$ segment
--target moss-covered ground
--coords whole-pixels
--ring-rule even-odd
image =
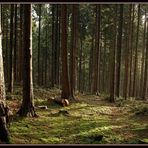
[[[54,104],[49,104],[48,99],[50,97],[61,95],[59,89],[44,89],[34,88],[35,102],[34,100],[36,111],[39,116],[35,118],[29,117],[26,118],[14,117],[13,121],[10,123],[9,128],[11,139],[11,144],[131,144],[148,143],[148,102],[142,100],[138,100],[131,98],[125,101],[121,98],[116,101],[116,103],[111,103],[107,100],[105,95],[99,96],[91,95],[77,94],[76,97],[80,101],[77,103],[73,103],[66,107],[62,107],[58,105]],[[10,99],[8,93],[7,102],[9,106],[11,111],[15,114],[19,108],[21,102],[22,96],[21,90],[18,87]],[[49,108],[45,109],[41,109],[37,106],[42,106],[40,105],[45,105]],[[61,110],[69,112],[67,114],[58,114]]]

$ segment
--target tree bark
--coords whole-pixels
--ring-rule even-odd
[[[18,112],[20,116],[27,116],[28,113],[32,113],[31,114],[34,118],[36,115],[34,108],[34,104],[33,99],[34,98],[33,93],[33,88],[32,71],[32,25],[31,8],[31,4],[25,4],[23,5],[24,7],[24,55],[23,60],[24,58],[23,65],[23,99],[21,107],[19,111]]]
[[[135,9],[134,5],[132,5],[133,9],[132,10],[132,17],[131,32],[131,43],[130,58],[130,68],[129,83],[129,96],[132,96],[132,92],[133,90],[132,85],[133,87],[132,83],[133,85],[133,74],[132,76],[133,70],[133,53],[134,39],[134,24],[135,14],[134,13]]]
[[[115,5],[115,15],[116,15],[114,19],[114,36],[112,46],[111,57],[110,55],[111,59],[111,68],[110,71],[111,69],[110,76],[111,74],[110,79],[110,102],[115,102],[115,61],[116,49],[117,35],[117,16],[118,10],[117,12],[118,8],[118,4],[116,7]]]
[[[133,82],[133,89],[132,96],[135,97],[136,97],[137,93],[136,95],[137,90],[136,92],[137,86],[137,77],[138,63],[138,47],[139,43],[138,45],[139,41],[139,31],[140,17],[140,3],[138,6],[138,15],[137,30],[136,41],[135,58],[134,67]]]
[[[95,60],[94,72],[93,85],[93,93],[98,94],[100,90],[99,85],[99,79],[100,75],[99,77],[100,65],[100,29],[101,13],[101,7],[100,5],[96,5],[96,29],[95,44],[95,56],[94,54],[95,58],[94,56]]]
[[[127,45],[125,51],[125,70],[124,74],[125,72],[124,77],[124,86],[123,90],[124,88],[123,92],[123,95],[126,100],[128,96],[129,77],[129,67],[130,55],[131,45],[130,47],[131,43],[131,17],[132,7],[130,4],[129,9],[129,18],[127,26],[126,42]]]
[[[78,41],[77,42],[78,36],[77,37],[78,30],[78,26],[77,21],[78,13],[77,15],[78,11],[78,5],[74,4],[73,6],[72,4],[72,24],[71,39],[71,56],[70,60],[71,58],[70,63],[71,61],[70,68],[70,76],[71,94],[74,99],[74,93],[76,82],[77,67],[76,64],[77,64],[76,61],[77,63],[76,59],[77,55],[76,56],[77,51],[77,47]]]
[[[19,23],[20,27],[19,37],[20,35],[19,44],[19,81],[22,85],[23,77],[23,11],[24,13],[23,9],[23,5],[21,3],[20,5],[20,25]]]
[[[17,4],[15,4],[15,13],[14,14],[15,18],[14,31],[14,56],[13,60],[14,66],[14,80],[16,83],[17,75]]]
[[[147,29],[146,36],[147,34],[146,48],[146,52],[145,65],[144,79],[143,92],[143,97],[141,97],[145,100],[148,100],[148,17],[147,19]]]
[[[8,88],[8,92],[12,93],[13,91],[13,87],[14,75],[13,60],[13,54],[14,50],[13,41],[13,22],[14,10],[14,6],[15,5],[11,4],[11,11],[10,26],[10,54],[9,61],[10,59],[9,68],[9,81]]]
[[[40,41],[41,27],[41,9],[42,5],[40,3],[39,6],[39,25],[38,38],[38,85],[40,85],[41,81],[40,83],[41,78],[40,71],[40,48],[41,44],[40,46]]]
[[[69,99],[71,97],[70,88],[69,76],[68,71],[68,64],[67,49],[67,6],[68,5],[64,4],[62,5],[61,6],[61,30],[62,28],[61,33],[61,50],[62,54],[61,52],[62,64],[62,89],[61,98],[65,99]]]
[[[9,136],[9,132],[6,125],[6,114],[5,107],[6,109],[5,90],[4,74],[3,66],[3,62],[2,47],[2,37],[1,22],[1,6],[0,9],[0,141],[3,143],[9,143],[10,141]]]
[[[144,79],[144,74],[145,68],[144,70],[145,56],[146,49],[145,51],[146,47],[146,18],[145,20],[144,24],[144,28],[143,32],[144,30],[143,35],[143,42],[142,55],[141,71],[140,85],[140,91],[139,89],[140,92],[139,93],[142,98],[143,93],[143,89]],[[146,16],[146,9],[145,11],[145,18]]]
[[[119,21],[118,31],[117,44],[117,53],[116,68],[116,96],[119,97],[120,93],[120,73],[121,69],[120,71],[121,67],[121,57],[122,43],[122,34],[123,26],[122,28],[123,24],[123,6],[124,8],[123,4],[120,4],[120,10],[119,14],[120,12]]]

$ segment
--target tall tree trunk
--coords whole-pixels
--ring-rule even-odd
[[[23,11],[24,13],[23,8],[24,8],[22,4],[20,4],[20,25],[19,23],[20,27],[19,37],[20,35],[19,44],[19,83],[20,81],[22,85],[23,77]]]
[[[78,35],[77,37],[78,30],[77,21],[78,13],[77,15],[78,11],[78,5],[74,4],[73,6],[72,4],[72,24],[71,39],[71,54],[70,58],[71,56],[70,60],[71,64],[70,62],[70,76],[71,94],[74,99],[74,93],[76,82],[76,67],[77,69],[76,64],[77,64],[76,61],[77,45],[78,41],[77,43]]]
[[[41,82],[40,79],[41,81],[40,68],[40,47],[41,49],[40,41],[41,27],[41,9],[42,5],[40,3],[39,5],[39,25],[38,38],[38,84],[39,86]]]
[[[59,74],[60,70],[60,63],[59,65],[60,59],[60,7],[61,6],[57,5],[57,9],[56,16],[57,14],[56,19],[56,47],[57,45],[56,49],[57,48],[56,63],[56,81],[55,82],[58,87],[59,85],[59,78],[60,72]]]
[[[116,68],[116,96],[119,97],[120,93],[120,73],[121,69],[120,71],[121,67],[121,57],[122,43],[122,34],[123,26],[122,28],[123,24],[123,6],[124,8],[123,4],[120,4],[120,10],[119,14],[120,12],[119,21],[118,31],[117,44],[117,53]]]
[[[130,47],[131,43],[131,17],[132,7],[130,4],[129,9],[129,19],[127,25],[128,29],[127,27],[126,42],[127,46],[124,48],[126,48],[125,53],[125,67],[124,78],[124,82],[123,95],[126,100],[128,96],[128,94],[129,78],[128,80],[129,76],[129,63],[130,59],[128,58],[130,58],[130,54],[131,46]]]
[[[111,61],[111,63],[110,72],[111,70],[110,75],[111,75],[110,78],[110,102],[115,102],[115,95],[114,97],[115,93],[115,89],[114,91],[115,87],[115,59],[116,49],[117,35],[117,16],[118,10],[118,6],[119,5],[115,6],[115,15],[116,15],[114,19],[114,36],[112,46],[111,57],[110,55]]]
[[[90,85],[92,85],[91,81],[92,83],[92,79],[93,65],[92,67],[93,62],[93,58],[94,52],[93,54],[94,50],[94,31],[92,31],[92,39],[91,43],[92,41],[91,46],[90,52],[89,56],[90,54],[89,61],[89,91],[92,92],[92,86]]]
[[[65,99],[69,99],[71,97],[70,88],[69,78],[68,69],[68,64],[67,49],[67,6],[68,5],[64,4],[62,5],[61,6],[61,20],[62,18],[61,23],[61,50],[62,54],[61,52],[62,64],[62,89],[61,98]]]
[[[14,10],[14,6],[15,5],[11,4],[11,11],[10,26],[10,54],[9,61],[10,59],[9,68],[9,81],[8,88],[8,92],[12,93],[13,92],[13,88],[14,76],[13,61],[13,53],[14,49],[13,42],[13,22]]]
[[[9,28],[8,21],[7,19],[6,21],[6,43],[5,41],[6,46],[5,44],[6,50],[5,48],[6,52],[5,60],[6,58],[5,63],[6,61],[5,68],[5,76],[6,84],[8,82],[9,68],[8,64],[9,66],[9,54],[8,56],[9,50],[8,52],[9,44],[9,38],[8,40],[9,35],[8,26]]]
[[[17,4],[15,4],[15,15],[14,13],[15,19],[14,32],[14,56],[13,60],[14,66],[14,81],[16,81],[17,77]]]
[[[54,3],[52,6],[52,60],[51,69],[52,67],[51,72],[51,87],[54,87],[56,76],[56,70],[55,72],[56,66],[55,56],[56,52],[55,54],[56,49],[55,40],[56,40],[55,37],[56,32],[55,31],[56,27],[55,29],[55,18],[56,6]]]
[[[143,32],[144,30],[143,35],[143,42],[142,55],[142,59],[141,68],[141,72],[140,85],[140,91],[139,89],[140,93],[139,91],[140,96],[142,96],[143,89],[144,79],[144,67],[145,55],[146,41],[146,18],[145,20],[144,24],[144,28]],[[145,11],[145,19],[146,17],[146,9]]]
[[[37,115],[36,114],[34,108],[33,98],[34,98],[33,92],[33,88],[32,71],[32,25],[31,8],[31,4],[24,4],[24,26],[24,55],[23,60],[24,58],[23,65],[23,99],[21,107],[19,111],[18,112],[20,116],[27,116],[28,112],[29,114],[30,112],[33,117]]]
[[[80,44],[79,57],[79,85],[78,86],[79,92],[82,92],[82,58],[83,46],[83,42],[81,37],[80,40]]]
[[[93,82],[94,80],[93,87],[93,93],[94,93],[98,94],[100,90],[99,85],[99,79],[100,75],[99,77],[100,63],[100,29],[101,13],[101,6],[97,4],[96,7],[96,30],[95,45],[95,58],[94,56],[95,60],[94,75]]]
[[[47,86],[47,65],[48,67],[47,63],[48,49],[48,25],[46,25],[46,30],[47,28],[46,33],[46,40],[45,45],[46,43],[45,52],[45,74],[44,72],[45,76],[44,74],[45,82],[45,86]]]
[[[102,76],[102,91],[105,92],[106,86],[105,72],[106,66],[106,55],[105,57],[107,48],[107,42],[106,44],[107,41],[106,36],[105,34],[104,45],[103,58],[103,63]]]
[[[132,96],[135,97],[136,97],[137,93],[136,95],[137,83],[137,77],[138,63],[138,47],[139,43],[138,45],[139,41],[139,31],[140,17],[140,3],[138,6],[138,16],[137,29],[136,42],[135,57],[134,68],[133,83],[133,89]]]
[[[132,92],[133,90],[132,85],[133,87],[132,83],[133,85],[133,75],[132,77],[133,69],[133,54],[134,40],[134,21],[135,15],[134,11],[135,13],[135,9],[134,5],[132,5],[133,9],[132,10],[132,17],[131,32],[131,42],[130,57],[130,68],[129,83],[129,96],[132,96]]]
[[[8,143],[10,142],[9,138],[9,134],[6,124],[6,109],[5,111],[6,106],[5,91],[4,73],[3,68],[3,62],[2,47],[2,37],[1,22],[1,6],[0,9],[0,141],[3,143]]]
[[[146,31],[147,37],[146,46],[146,50],[145,63],[145,67],[144,78],[143,91],[143,97],[142,98],[146,100],[148,100],[148,18],[147,20],[147,26],[146,24],[147,28],[147,33]]]

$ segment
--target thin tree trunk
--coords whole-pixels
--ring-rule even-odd
[[[110,72],[111,70],[110,76],[111,74],[110,79],[110,102],[115,102],[115,59],[116,49],[117,35],[117,16],[118,10],[118,6],[119,5],[115,6],[115,13],[116,15],[114,19],[114,33],[113,44],[112,42],[113,45],[111,55],[111,63]]]
[[[120,78],[121,64],[121,57],[122,43],[122,34],[123,26],[122,28],[123,24],[123,6],[124,8],[123,4],[120,4],[120,10],[119,14],[120,12],[119,23],[118,30],[117,45],[117,53],[116,68],[116,96],[119,97],[120,93]]]
[[[133,87],[132,83],[133,85],[133,76],[132,75],[133,71],[132,73],[133,69],[133,52],[134,38],[134,20],[135,16],[134,12],[135,8],[133,4],[132,15],[132,19],[131,34],[131,43],[130,58],[130,68],[129,83],[129,96],[132,96],[132,92],[133,90],[132,85]]]
[[[14,32],[14,56],[13,60],[14,64],[14,81],[16,81],[17,77],[17,4],[15,4],[15,15],[14,13],[15,19]]]
[[[10,64],[9,71],[9,81],[8,88],[8,92],[12,93],[13,91],[13,86],[14,76],[13,61],[13,53],[14,49],[13,42],[13,22],[14,10],[14,6],[15,5],[11,4],[11,11],[10,26],[10,55],[9,59],[10,61],[9,66]]]
[[[91,46],[90,52],[89,56],[90,54],[89,63],[89,91],[92,92],[92,85],[91,87],[92,83],[91,84],[92,81],[92,74],[93,70],[92,72],[93,68],[93,65],[92,67],[93,62],[93,58],[94,52],[93,54],[94,50],[94,30],[92,33],[92,39],[91,43],[92,41]]]
[[[141,97],[145,100],[148,100],[148,20],[146,25],[147,27],[147,33],[146,31],[147,36],[146,47],[146,52],[145,65],[144,79],[143,92],[143,97]]]
[[[20,4],[20,25],[19,23],[20,27],[20,38],[19,43],[20,41],[19,46],[19,53],[20,51],[19,56],[19,64],[20,62],[19,67],[19,76],[20,74],[19,79],[19,83],[20,81],[22,85],[23,77],[23,6],[24,5]]]
[[[57,5],[57,10],[56,15],[57,13],[56,22],[56,29],[57,33],[56,34],[57,38],[56,41],[56,45],[57,47],[56,46],[57,50],[56,63],[56,81],[55,81],[57,86],[59,86],[59,76],[60,66],[59,62],[60,58],[60,7],[61,6]]]
[[[97,94],[97,96],[100,90],[99,85],[99,79],[100,75],[99,77],[100,65],[100,28],[101,12],[101,7],[100,5],[96,5],[96,30],[95,45],[95,58],[94,56],[95,60],[94,75],[94,80],[93,89],[93,93]]]
[[[45,76],[44,74],[45,82],[45,86],[47,86],[47,67],[48,69],[47,65],[48,67],[47,63],[48,49],[48,25],[46,25],[46,30],[47,28],[46,33],[46,42],[45,55]]]
[[[56,52],[55,54],[55,47],[56,49],[55,45],[56,47],[55,43],[55,39],[56,41],[55,36],[55,32],[56,34],[55,29],[55,14],[56,8],[55,10],[56,6],[54,3],[52,6],[52,60],[51,69],[52,67],[51,76],[51,87],[54,87],[56,77],[56,73],[55,68],[56,70],[56,64],[55,59],[56,61],[55,56]]]
[[[38,85],[42,84],[41,83],[41,82],[40,79],[41,81],[40,67],[40,51],[41,45],[40,41],[41,27],[41,9],[42,5],[40,3],[39,6],[39,25],[38,38]]]
[[[140,3],[138,6],[138,17],[137,28],[136,43],[135,57],[134,68],[133,83],[133,91],[132,96],[135,97],[136,97],[137,93],[136,95],[137,81],[137,76],[138,64],[137,66],[138,62],[138,47],[139,43],[138,45],[139,41],[139,31],[140,17]]]
[[[82,80],[82,58],[83,46],[83,42],[81,37],[80,39],[80,44],[79,57],[79,86],[78,84],[79,88],[79,92],[83,91],[82,90],[82,82],[81,84]]]
[[[129,18],[127,28],[128,26],[127,30],[126,39],[126,44],[127,44],[125,52],[125,70],[124,74],[125,72],[124,79],[124,89],[123,87],[124,91],[123,89],[123,95],[126,100],[128,96],[128,91],[129,81],[128,77],[129,79],[129,63],[130,59],[128,58],[130,58],[130,54],[131,46],[130,47],[131,43],[131,17],[132,7],[130,4],[129,11]]]
[[[146,41],[146,21],[145,19],[144,25],[144,29],[143,32],[144,30],[143,35],[143,43],[142,56],[141,70],[140,86],[140,92],[139,93],[141,97],[142,95],[144,81],[144,72],[145,68],[144,70],[145,55]],[[145,11],[145,18],[146,16],[146,9]]]

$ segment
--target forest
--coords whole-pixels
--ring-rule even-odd
[[[84,144],[148,144],[148,4],[136,3],[126,4],[122,3],[116,4],[78,4],[54,4],[50,3],[30,4],[13,3],[9,4],[0,4],[0,144]]]

